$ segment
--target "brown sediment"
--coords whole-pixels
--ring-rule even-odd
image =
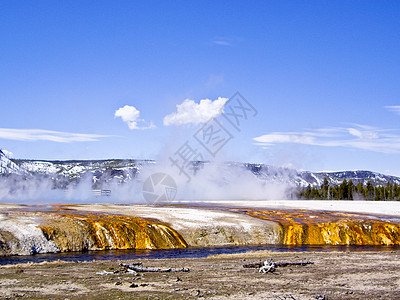
[[[283,239],[283,244],[288,245],[400,245],[400,224],[393,221],[384,220],[377,217],[351,213],[328,212],[301,210],[244,210],[245,213],[254,217],[279,223],[282,226],[284,234]]]
[[[357,213],[347,213],[301,210],[281,210],[225,208],[207,208],[163,207],[104,205],[56,205],[42,209],[37,207],[21,207],[3,210],[4,225],[0,230],[0,255],[41,253],[45,252],[120,249],[152,249],[183,248],[189,246],[202,247],[236,245],[264,245],[268,244],[283,245],[400,245],[400,223],[399,218],[382,217]],[[201,217],[192,219],[198,213]]]
[[[79,262],[66,262],[60,261],[0,266],[0,298],[7,299],[93,299],[237,299],[332,299],[339,300],[362,299],[400,299],[399,279],[400,251],[359,252],[262,252],[227,254],[204,258],[140,259],[119,261],[113,260],[102,260]],[[297,262],[312,261],[312,265],[280,268],[273,274],[264,274],[253,268],[243,268],[244,264],[261,262],[271,258],[275,262]],[[144,267],[163,268],[189,268],[191,272],[173,273],[152,272],[137,274],[126,273],[118,267],[120,262],[127,264],[142,263]]]
[[[71,213],[49,213],[40,227],[47,239],[53,241],[61,251],[101,250],[110,249],[154,249],[177,248],[186,248],[187,244],[180,234],[166,225],[160,224],[139,218],[117,215],[86,213],[75,214]]]
[[[161,223],[170,227],[179,232],[189,246],[198,247],[208,247],[227,246],[252,245],[281,244],[283,235],[281,226],[275,222],[270,222],[235,212],[225,207],[202,207],[178,204],[161,206],[110,204],[82,204],[78,205],[60,205],[54,208],[61,211],[65,208],[77,214],[83,213],[94,212],[113,214],[123,214],[127,216],[142,218],[157,223]]]

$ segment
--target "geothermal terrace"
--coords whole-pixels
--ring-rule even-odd
[[[331,201],[228,201],[196,202],[191,201],[165,205],[80,204],[41,206],[6,204],[0,204],[0,255],[27,255],[37,253],[115,249],[156,249],[217,246],[254,245],[289,245],[294,246],[311,245],[400,245],[400,202]]]

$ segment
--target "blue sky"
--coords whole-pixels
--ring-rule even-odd
[[[366,169],[400,176],[400,3],[396,1],[249,1],[145,1],[0,1],[0,146],[17,158],[60,159],[139,158],[154,159],[171,156],[186,140],[201,150],[192,137],[204,121],[218,114],[219,108],[238,90],[259,113],[241,124],[240,132],[232,130],[232,138],[216,156],[206,159],[259,162],[308,170],[343,170]]]

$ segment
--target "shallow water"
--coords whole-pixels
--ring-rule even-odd
[[[143,258],[148,259],[188,258],[200,258],[218,254],[226,254],[241,253],[260,250],[269,250],[275,252],[296,252],[313,251],[332,252],[337,251],[341,252],[372,251],[389,251],[400,250],[400,246],[296,246],[233,246],[226,247],[190,248],[177,249],[137,250],[112,250],[98,251],[76,252],[56,253],[38,254],[26,256],[16,256],[0,257],[0,265],[23,263],[31,262],[36,263],[47,261],[49,262],[58,260],[65,261],[72,261],[76,262],[81,261],[106,260],[126,260]]]

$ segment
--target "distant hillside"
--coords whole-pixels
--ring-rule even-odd
[[[20,170],[24,170],[26,176],[52,179],[54,188],[64,188],[73,183],[77,183],[84,179],[88,179],[92,181],[93,189],[102,188],[107,182],[116,181],[119,183],[123,183],[134,179],[137,172],[148,164],[152,164],[155,163],[151,161],[127,160],[123,160],[117,159],[111,160],[81,160],[59,161],[26,160],[14,159],[13,161]]]
[[[144,169],[150,166],[154,166],[155,161],[147,160],[118,159],[98,160],[84,160],[56,161],[9,159],[0,150],[1,174],[15,174],[19,175],[49,178],[54,182],[55,187],[63,188],[72,182],[76,183],[83,179],[88,179],[92,180],[93,188],[100,188],[109,181],[115,181],[122,183],[132,180]],[[336,185],[341,184],[343,180],[352,181],[355,185],[360,182],[365,186],[369,182],[375,186],[384,185],[391,183],[400,185],[400,178],[369,171],[316,172],[298,171],[292,169],[270,166],[262,164],[247,164],[232,162],[227,162],[224,171],[228,170],[233,175],[239,172],[252,172],[258,180],[279,183],[285,183],[291,186],[304,187],[310,186],[315,187],[321,186],[325,178],[327,178],[329,185]],[[197,162],[193,164],[193,169],[196,170],[204,166],[213,164],[209,162]]]
[[[259,164],[245,164],[246,167],[259,177],[265,179],[273,179],[277,181],[286,181],[301,187],[306,187],[309,185],[312,187],[320,187],[326,177],[328,181],[328,184],[333,185],[341,184],[344,179],[351,181],[355,184],[360,182],[365,186],[369,181],[374,185],[385,185],[388,183],[395,183],[400,185],[400,178],[395,176],[391,176],[369,171],[360,170],[360,171],[323,172],[297,171],[293,169],[275,167]]]
[[[7,174],[11,173],[16,174],[20,174],[21,172],[20,168],[5,155],[3,151],[0,150],[0,174]]]

